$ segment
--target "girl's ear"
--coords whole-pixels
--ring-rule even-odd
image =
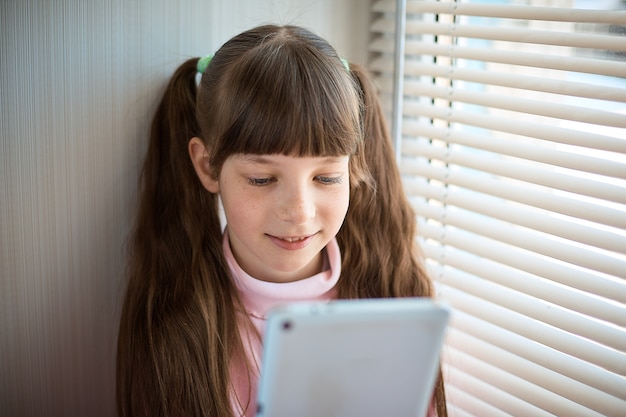
[[[198,176],[205,189],[212,193],[219,193],[219,182],[217,178],[213,177],[211,168],[209,162],[209,158],[207,149],[203,141],[197,137],[193,137],[189,142],[188,149],[191,160]]]

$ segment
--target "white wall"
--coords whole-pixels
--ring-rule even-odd
[[[343,56],[364,63],[367,56],[368,1],[353,0],[285,1],[231,0],[134,0],[87,1],[83,0],[1,0],[0,9],[0,416],[114,416],[114,359],[117,322],[122,295],[123,247],[130,223],[139,165],[145,149],[148,123],[167,78],[183,59],[212,52],[231,36],[254,25],[270,22],[303,24],[329,39]]]

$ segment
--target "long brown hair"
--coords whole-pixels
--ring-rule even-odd
[[[347,216],[337,237],[342,253],[342,271],[337,294],[342,298],[432,296],[432,286],[415,243],[415,217],[404,194],[391,143],[374,87],[366,70],[352,63],[348,72],[332,47],[324,40],[302,28],[291,26],[262,26],[233,37],[215,55],[197,87],[195,79],[198,57],[181,64],[171,79],[152,122],[148,149],[140,181],[138,212],[129,242],[128,281],[119,331],[117,362],[117,400],[119,416],[232,416],[229,363],[244,359],[236,312],[243,309],[224,258],[217,196],[205,190],[199,180],[187,152],[189,139],[199,136],[205,142],[216,178],[225,159],[236,153],[270,154],[275,153],[298,156],[350,155],[351,198]],[[445,415],[445,399],[441,379],[435,394],[439,417]]]

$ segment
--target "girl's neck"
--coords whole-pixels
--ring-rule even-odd
[[[334,298],[335,286],[341,274],[341,255],[336,239],[331,240],[322,252],[321,257],[322,264],[321,271],[301,280],[288,283],[277,283],[258,280],[243,271],[230,251],[227,234],[225,234],[223,243],[224,253],[235,284],[244,302],[249,314],[262,318],[270,308],[288,302],[293,301],[330,299]]]

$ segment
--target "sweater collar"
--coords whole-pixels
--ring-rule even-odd
[[[310,277],[287,283],[276,283],[263,281],[255,278],[246,273],[238,264],[231,251],[227,231],[224,231],[223,250],[236,286],[240,293],[248,314],[258,318],[264,319],[270,309],[289,302],[304,301],[320,301],[334,298],[335,286],[339,278],[341,269],[341,256],[338,244],[334,237],[324,249],[324,266],[323,271]]]

